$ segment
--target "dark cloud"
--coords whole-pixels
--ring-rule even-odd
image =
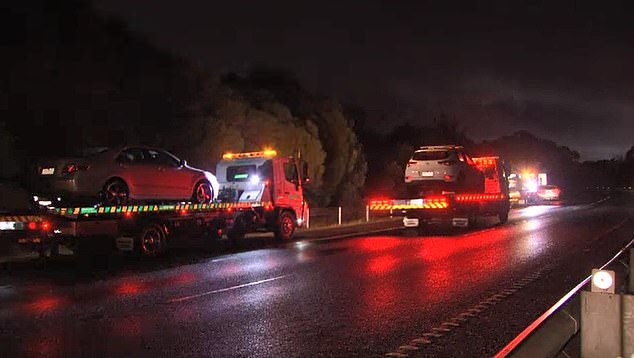
[[[427,122],[441,113],[453,116],[477,138],[488,138],[524,129],[579,150],[585,157],[593,159],[623,154],[634,142],[628,134],[634,131],[634,94],[632,90],[634,54],[634,31],[628,17],[627,2],[532,1],[522,2],[487,2],[483,5],[472,2],[437,1],[395,2],[371,1],[277,1],[255,2],[246,1],[216,2],[204,0],[192,1],[145,1],[103,0],[97,3],[103,8],[125,17],[133,29],[143,32],[163,47],[171,48],[214,71],[242,70],[256,64],[265,64],[287,68],[297,72],[303,83],[316,90],[358,103],[367,109],[377,129],[405,120]]]

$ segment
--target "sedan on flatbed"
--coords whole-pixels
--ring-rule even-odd
[[[77,157],[44,161],[37,166],[36,195],[39,199],[48,198],[47,203],[65,200],[85,199],[107,205],[122,205],[134,200],[178,200],[208,203],[216,199],[219,189],[218,181],[212,173],[189,166],[187,162],[164,150],[145,146],[127,146],[114,149],[98,148]]]

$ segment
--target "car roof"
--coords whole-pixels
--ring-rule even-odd
[[[439,145],[437,146],[422,146],[415,152],[428,151],[432,151],[451,150],[461,150],[465,148],[463,146],[453,145]]]

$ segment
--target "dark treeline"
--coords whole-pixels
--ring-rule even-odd
[[[522,131],[493,141],[475,143],[461,129],[458,120],[447,115],[398,126],[388,133],[373,132],[363,109],[315,94],[303,87],[293,74],[270,68],[255,68],[245,73],[230,73],[217,78],[175,54],[158,48],[145,38],[130,31],[123,21],[96,11],[88,0],[27,0],[14,3],[2,12],[0,24],[5,35],[0,63],[6,71],[0,84],[0,177],[21,180],[35,157],[70,155],[85,147],[139,143],[163,147],[185,157],[192,164],[212,170],[224,151],[249,151],[272,147],[284,154],[294,154],[299,150],[310,165],[313,184],[309,194],[314,206],[357,205],[363,197],[394,194],[402,189],[403,167],[414,149],[423,144],[462,144],[475,155],[500,154],[516,167],[533,166],[549,173],[553,182],[569,188],[602,185],[632,185],[634,158],[632,149],[622,158],[605,161],[581,163],[577,152]]]

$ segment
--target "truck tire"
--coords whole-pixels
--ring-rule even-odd
[[[292,239],[296,226],[296,222],[294,216],[291,212],[287,211],[282,211],[278,216],[274,231],[275,237],[279,241]]]
[[[162,254],[166,251],[167,247],[166,233],[161,225],[155,224],[147,224],[144,228],[139,238],[139,253],[146,257],[154,257],[158,256]]]
[[[508,209],[504,209],[498,213],[498,217],[500,222],[500,224],[505,224],[508,220],[509,215],[509,211]]]
[[[233,224],[226,234],[229,239],[235,244],[239,241],[243,239],[246,233],[246,224],[242,216],[237,216],[234,220]]]

